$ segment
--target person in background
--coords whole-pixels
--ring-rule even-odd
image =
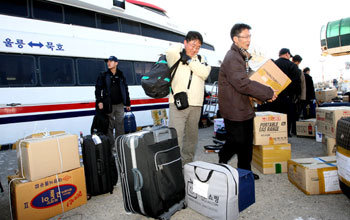
[[[311,68],[307,67],[303,69],[303,73],[305,77],[306,89],[306,99],[305,104],[303,108],[303,113],[304,119],[314,118],[316,117],[315,108],[316,101],[314,84],[313,81],[312,77],[310,75],[310,69]],[[309,106],[309,110],[307,110],[307,106]]]
[[[202,35],[198,32],[194,31],[189,31],[185,38],[183,46],[180,44],[175,45],[166,51],[166,57],[169,67],[175,64],[180,58],[181,60],[174,76],[171,87],[173,92],[169,96],[169,127],[173,127],[176,129],[178,137],[178,141],[181,151],[182,161],[183,165],[193,161],[195,151],[198,141],[198,123],[200,118],[202,105],[203,105],[205,81],[209,75],[211,68],[206,62],[206,57],[197,55],[203,43]],[[186,92],[189,106],[185,109],[179,110],[174,103],[174,95],[181,92]]]
[[[306,96],[306,88],[305,77],[301,70],[300,71],[299,66],[302,60],[302,57],[299,55],[294,55],[292,59],[292,62],[296,64],[298,66],[298,70],[300,75],[301,87],[301,92],[296,104],[296,116],[294,122],[293,120],[292,128],[292,132],[295,136],[296,134],[296,121],[299,121],[300,115],[305,104]]]
[[[301,93],[301,86],[300,73],[297,65],[290,61],[290,59],[292,56],[289,49],[283,47],[279,52],[279,59],[275,60],[275,64],[290,78],[291,82],[286,89],[281,92],[275,102],[273,111],[281,113],[287,114],[287,118],[288,136],[291,137],[291,133],[292,125],[295,120],[296,114],[296,106],[297,100]]]
[[[96,104],[98,109],[103,110],[106,115],[107,113],[109,118],[108,137],[114,141],[117,136],[124,134],[124,105],[127,111],[131,110],[130,104],[130,100],[127,83],[122,71],[117,68],[118,64],[118,59],[114,56],[110,56],[107,61],[108,71],[102,73],[98,76],[97,81],[95,86],[95,90]]]
[[[219,107],[221,115],[224,119],[225,128],[227,133],[225,144],[219,153],[219,163],[227,163],[232,158],[234,154],[238,154],[238,162],[237,167],[242,169],[251,170],[251,165],[253,146],[253,120],[255,116],[254,109],[250,101],[250,96],[261,101],[273,100],[277,97],[273,89],[255,81],[250,80],[248,76],[250,70],[248,63],[250,55],[247,51],[250,45],[251,37],[250,31],[251,27],[246,24],[239,23],[232,27],[230,36],[233,43],[226,55],[220,67],[218,85],[218,93]],[[254,179],[259,179],[258,175],[254,174]]]

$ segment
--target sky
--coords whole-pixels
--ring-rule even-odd
[[[201,32],[205,40],[208,40],[215,48],[220,60],[223,59],[232,42],[230,38],[230,30],[235,23],[244,23],[248,24],[252,27],[251,31],[252,37],[251,41],[250,52],[255,51],[260,54],[266,59],[278,59],[278,53],[281,48],[289,48],[293,55],[298,54],[303,58],[300,68],[310,67],[314,82],[336,78],[342,75],[350,80],[350,71],[345,69],[345,62],[350,62],[350,56],[334,57],[330,56],[322,57],[320,43],[320,27],[330,21],[336,20],[350,16],[350,0],[321,0],[317,1],[307,0],[295,0],[291,1],[279,0],[215,0],[146,0],[166,10],[168,16],[181,26],[189,30],[195,30]]]

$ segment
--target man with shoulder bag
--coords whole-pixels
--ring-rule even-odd
[[[169,126],[175,128],[177,132],[179,145],[181,150],[182,160],[183,164],[194,161],[193,160],[195,149],[198,142],[198,123],[200,116],[203,103],[203,97],[205,82],[210,72],[211,67],[207,65],[205,57],[197,55],[200,48],[203,43],[203,38],[199,32],[191,31],[187,33],[184,42],[184,46],[178,44],[168,49],[166,56],[169,68],[180,59],[181,61],[176,71],[173,73],[174,75],[171,86],[171,92],[169,96]]]

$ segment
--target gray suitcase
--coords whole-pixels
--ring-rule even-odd
[[[184,172],[186,188],[186,202],[187,206],[201,214],[215,220],[233,220],[238,219],[239,215],[238,200],[238,193],[239,175],[237,170],[226,164],[216,164],[200,161],[197,161],[186,164],[184,167]]]

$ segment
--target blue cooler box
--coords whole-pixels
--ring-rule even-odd
[[[239,195],[238,193],[239,212],[240,212],[247,208],[254,203],[255,203],[255,190],[254,177],[252,171],[237,168],[239,175]]]

